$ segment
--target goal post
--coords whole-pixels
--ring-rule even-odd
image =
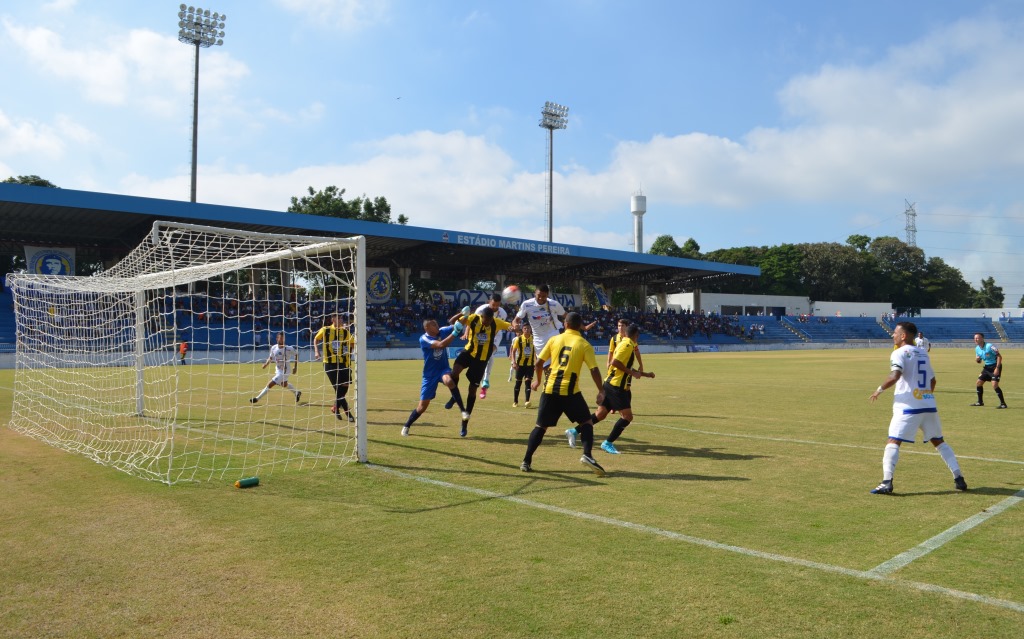
[[[19,432],[140,477],[170,484],[328,466],[367,460],[366,391],[365,239],[275,234],[157,221],[148,236],[119,263],[92,278],[11,273],[6,279],[14,297],[17,343],[11,428]],[[342,398],[313,356],[312,339],[334,315],[341,317],[352,338],[332,345],[349,370],[347,391]],[[283,366],[269,358],[278,340],[283,341]]]

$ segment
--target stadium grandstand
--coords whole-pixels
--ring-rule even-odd
[[[551,283],[562,305],[582,311],[589,322],[596,322],[585,336],[598,346],[605,346],[622,316],[640,324],[647,350],[701,350],[868,344],[889,340],[898,317],[888,312],[881,317],[809,316],[780,305],[766,314],[751,315],[700,306],[701,283],[722,277],[757,277],[760,269],[753,267],[434,229],[251,209],[0,183],[0,257],[23,255],[27,246],[74,247],[78,260],[111,266],[138,244],[157,220],[219,226],[266,233],[365,236],[367,269],[384,269],[396,279],[391,295],[367,307],[366,328],[369,349],[415,349],[423,318],[433,317],[443,322],[462,306],[481,302],[488,292],[470,289],[476,281],[493,281],[500,287],[507,283]],[[227,299],[196,292],[168,299],[179,335],[197,348],[243,349],[269,347],[274,332],[285,331],[289,343],[305,347],[335,305],[298,286],[288,292],[261,299]],[[964,310],[964,317],[913,317],[933,344],[967,344],[980,331],[998,343],[1024,343],[1024,317],[1016,321],[1007,311],[979,318],[977,310]],[[643,286],[654,305],[643,309],[617,309],[586,303],[581,290],[593,283],[607,291]],[[16,326],[12,295],[5,287],[0,292],[0,354],[14,352]],[[464,288],[410,296],[410,281],[418,277],[461,282]],[[695,304],[684,309],[665,302],[672,294],[695,291]]]

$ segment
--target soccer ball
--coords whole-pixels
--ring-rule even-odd
[[[511,285],[502,290],[502,302],[508,304],[515,304],[519,302],[521,297],[519,288],[515,285]]]

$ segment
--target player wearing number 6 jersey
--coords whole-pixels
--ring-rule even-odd
[[[899,322],[894,330],[893,341],[896,348],[890,355],[890,374],[869,398],[873,403],[886,388],[894,386],[893,415],[889,426],[888,441],[883,454],[883,480],[871,493],[876,494],[891,494],[893,490],[893,478],[902,442],[915,442],[917,429],[921,430],[925,439],[930,440],[953,475],[955,489],[968,490],[952,448],[944,442],[934,394],[936,380],[927,351],[912,344],[918,328],[911,322]]]

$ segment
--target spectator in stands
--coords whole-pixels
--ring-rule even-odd
[[[997,347],[993,344],[986,342],[983,334],[979,332],[974,335],[974,341],[976,345],[976,363],[983,363],[983,368],[977,380],[976,389],[978,401],[970,406],[983,406],[984,383],[990,381],[995,392],[999,398],[1001,404],[996,408],[1001,409],[1007,408],[1002,390],[999,385],[1002,368],[1002,356]]]

